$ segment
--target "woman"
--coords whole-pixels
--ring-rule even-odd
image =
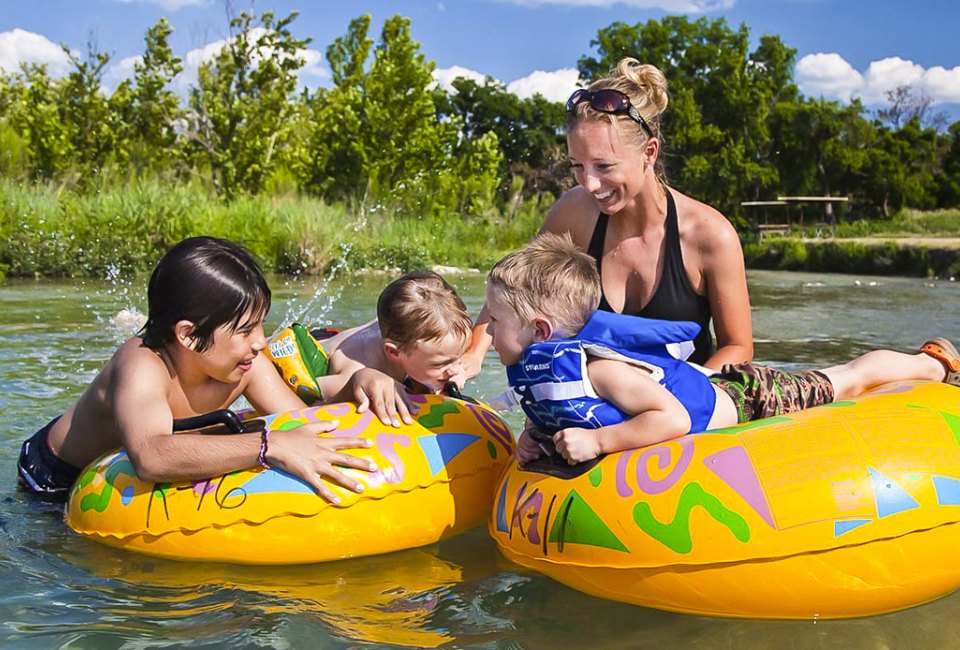
[[[659,159],[661,143],[660,118],[668,103],[667,80],[659,69],[626,57],[619,62],[615,73],[573,93],[567,103],[568,155],[578,186],[565,193],[550,210],[540,232],[570,233],[574,242],[596,259],[602,286],[600,309],[650,318],[695,321],[702,326],[690,361],[718,370],[724,365],[748,361],[753,357],[752,326],[742,249],[735,229],[718,211],[667,186]],[[490,340],[485,331],[486,312],[479,317],[465,363],[471,376],[478,374]],[[715,346],[708,328],[712,319],[717,338]]]

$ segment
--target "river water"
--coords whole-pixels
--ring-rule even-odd
[[[518,567],[500,557],[483,526],[436,545],[385,556],[309,566],[264,568],[158,560],[109,548],[76,536],[63,525],[59,508],[39,509],[15,488],[15,461],[20,441],[74,400],[120,341],[129,336],[134,319],[126,310],[145,310],[145,278],[129,281],[11,281],[0,286],[0,465],[4,469],[0,493],[0,647],[136,648],[159,647],[220,647],[333,648],[431,646],[504,649],[561,647],[832,648],[960,647],[960,593],[896,614],[846,621],[762,621],[719,619],[665,613],[592,598]],[[930,336],[960,337],[960,282],[769,272],[749,273],[757,358],[788,369],[829,365],[876,347],[910,350]],[[384,277],[357,277],[318,288],[318,280],[273,278],[274,304],[267,329],[295,316],[314,324],[351,325],[370,319]],[[503,372],[491,352],[480,377],[465,392],[490,400],[506,388]],[[482,305],[483,279],[478,276],[450,277],[474,314]],[[507,418],[515,427],[522,418],[512,413]]]

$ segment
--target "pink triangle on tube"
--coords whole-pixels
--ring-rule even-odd
[[[704,465],[726,483],[752,507],[772,528],[776,528],[770,509],[765,497],[756,472],[748,455],[742,447],[732,447],[716,453],[704,459]]]

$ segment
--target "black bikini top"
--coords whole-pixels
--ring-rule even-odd
[[[695,350],[688,360],[702,365],[713,353],[715,348],[710,331],[711,312],[708,299],[696,293],[691,286],[683,264],[676,207],[671,193],[667,191],[666,237],[662,277],[649,302],[634,315],[655,319],[697,322],[702,329],[694,341]],[[594,258],[602,281],[602,260],[609,215],[600,212],[587,252]],[[603,290],[601,280],[601,297],[599,309],[611,312],[615,311],[609,304]]]

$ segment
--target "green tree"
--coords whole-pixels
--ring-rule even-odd
[[[44,65],[24,65],[19,73],[8,78],[6,120],[27,148],[28,174],[37,180],[68,179],[88,183],[111,161],[114,149],[116,121],[102,88],[102,77],[110,56],[88,44],[86,55],[81,58],[62,45],[72,69],[62,78],[56,81],[50,77]]]
[[[159,172],[171,168],[180,156],[180,145],[176,127],[183,114],[178,96],[168,88],[172,80],[183,68],[181,59],[173,55],[168,39],[173,30],[166,20],[162,18],[145,33],[145,52],[134,68],[135,72],[133,80],[124,80],[113,93],[110,101],[112,109],[118,114],[118,162],[128,165],[129,171],[139,175],[146,171]]]
[[[946,144],[944,154],[941,161],[941,166],[937,174],[937,184],[938,206],[943,207],[960,207],[960,121],[951,124],[943,139]]]
[[[58,84],[49,76],[45,65],[30,64],[23,67],[21,73],[10,78],[10,100],[7,113],[9,124],[22,140],[27,150],[27,174],[34,180],[48,180],[62,176],[70,169],[74,158],[75,145],[71,137],[69,125],[65,123],[59,106],[60,96]]]
[[[875,128],[873,141],[867,151],[867,159],[861,184],[857,195],[857,202],[867,217],[878,217],[888,218],[903,208],[908,193],[906,168],[902,163],[901,156],[906,154],[904,142],[895,137],[893,131],[885,127]]]
[[[751,82],[751,89],[757,101],[762,103],[763,115],[758,118],[763,124],[762,136],[753,140],[754,149],[747,152],[755,167],[750,188],[746,195],[749,199],[758,200],[776,195],[780,185],[780,172],[777,146],[771,133],[772,126],[778,106],[789,106],[799,101],[799,91],[793,80],[793,73],[796,50],[788,47],[776,36],[764,35],[755,51],[750,54],[747,69]]]
[[[780,171],[782,192],[789,195],[860,196],[854,203],[861,213],[870,211],[869,202],[864,204],[862,188],[866,171],[871,168],[870,152],[875,142],[874,127],[863,118],[864,106],[856,99],[847,107],[833,101],[801,99],[779,103],[771,121],[771,133]],[[826,212],[828,220],[835,220],[829,205]]]
[[[419,44],[410,37],[410,20],[396,15],[385,22],[378,42],[369,39],[370,16],[362,16],[352,21],[348,33],[334,41],[327,51],[335,87],[319,91],[307,99],[312,131],[299,168],[304,186],[330,200],[342,199],[367,204],[393,205],[412,212],[480,211],[491,199],[498,182],[499,151],[493,133],[476,140],[460,138],[461,118],[439,119],[431,89],[434,64],[419,51]]]
[[[288,28],[298,14],[294,12],[278,21],[272,12],[263,13],[257,26],[253,15],[242,12],[230,21],[231,36],[215,58],[199,66],[197,86],[190,90],[187,135],[200,158],[206,159],[216,191],[228,197],[244,192],[256,194],[262,190],[274,169],[292,130],[295,107],[291,99],[296,87],[296,72],[305,64],[299,53],[310,40],[296,38]]]
[[[491,132],[497,136],[502,156],[501,174],[519,179],[527,195],[545,191],[557,195],[566,187],[569,176],[567,166],[556,164],[565,158],[563,129],[565,121],[565,112],[562,103],[548,101],[539,94],[527,99],[521,99],[509,91],[500,83],[488,77],[483,84],[462,76],[452,81],[453,91],[448,93],[439,88],[435,92],[435,103],[441,118],[458,115],[462,122],[461,137],[468,139],[474,139]]]
[[[743,24],[735,32],[721,19],[710,21],[704,18],[692,22],[685,17],[670,16],[663,19],[633,26],[618,22],[600,31],[592,44],[598,51],[597,57],[584,57],[578,62],[581,75],[589,80],[606,75],[625,55],[655,65],[665,73],[670,85],[670,104],[662,119],[664,136],[663,151],[668,174],[677,186],[730,214],[738,211],[740,199],[757,195],[761,189],[774,186],[778,173],[772,161],[767,119],[777,99],[794,93],[790,79],[794,52],[772,37],[765,37],[755,53],[749,52],[749,29]]]
[[[305,97],[305,111],[308,116],[307,146],[302,152],[298,167],[302,184],[310,191],[331,200],[361,198],[366,190],[367,179],[365,171],[370,153],[362,137],[364,130],[364,85],[366,76],[365,65],[375,41],[367,36],[372,17],[364,15],[351,21],[346,35],[337,39],[325,50],[334,86],[331,90],[320,89],[312,96]]]
[[[915,115],[894,133],[894,137],[900,141],[903,154],[902,163],[905,168],[907,178],[905,201],[909,206],[921,209],[931,209],[936,207],[936,187],[935,174],[941,163],[938,157],[938,138],[936,129],[922,126],[920,115]]]
[[[22,76],[14,74],[0,75],[0,175],[7,177],[15,177],[22,176],[27,169],[29,152],[23,139],[14,124],[14,112],[22,96]]]
[[[115,114],[111,110],[108,99],[103,91],[103,75],[110,58],[108,54],[96,50],[92,44],[88,44],[86,56],[81,58],[73,54],[66,45],[62,46],[73,68],[60,83],[60,104],[61,118],[67,126],[69,135],[72,141],[75,157],[73,161],[74,168],[81,174],[81,180],[92,182],[91,176],[100,172],[111,161],[115,146],[116,124]]]

